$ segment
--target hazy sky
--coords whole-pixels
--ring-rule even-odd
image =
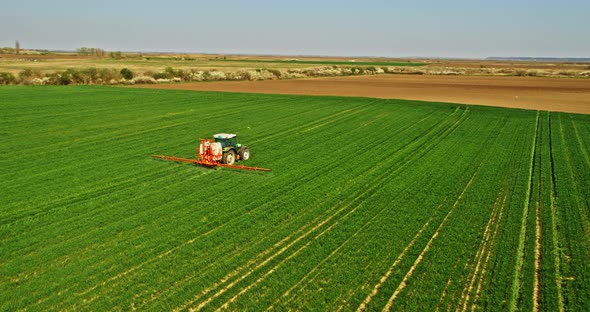
[[[255,0],[243,1],[184,1],[119,0],[73,1],[68,0],[36,1],[24,0],[14,1],[0,0],[0,46],[14,46],[14,41],[18,39],[22,48],[61,49],[73,50],[82,46],[102,48],[106,50],[200,52],[210,53],[369,56],[388,56],[393,57],[418,56],[461,57],[518,56],[590,57],[590,0],[534,1],[466,1],[405,0],[325,1],[320,0],[276,1]]]

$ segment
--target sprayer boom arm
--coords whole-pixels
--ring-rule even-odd
[[[267,172],[272,170],[267,168],[253,167],[238,165],[232,165],[226,164],[219,162],[210,162],[202,160],[182,158],[171,156],[155,155],[151,155],[151,157],[167,160],[175,161],[179,162],[192,163],[200,165],[209,166],[211,167],[218,166],[237,169],[255,171],[265,171]]]

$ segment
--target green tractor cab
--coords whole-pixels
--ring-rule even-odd
[[[241,144],[237,142],[237,134],[220,133],[213,135],[215,142],[219,143],[221,144],[223,153],[222,162],[229,165],[233,165],[236,160],[248,160],[250,155],[248,147]]]

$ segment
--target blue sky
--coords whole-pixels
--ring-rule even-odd
[[[319,0],[279,1],[252,0],[248,1],[150,1],[121,0],[79,1],[62,0],[46,1],[0,1],[0,46],[13,46],[17,38],[23,48],[62,49],[72,50],[83,46],[126,51],[163,51],[250,54],[321,55],[407,57],[412,56],[455,57],[527,56],[590,57],[590,1],[565,0],[561,1],[436,1],[432,0],[402,1],[367,0],[363,1],[323,1]]]

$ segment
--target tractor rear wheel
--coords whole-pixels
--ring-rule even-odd
[[[244,160],[248,160],[250,156],[250,153],[248,148],[247,147],[243,147],[240,151],[239,156],[240,154],[240,159]]]
[[[233,165],[235,161],[235,153],[233,150],[229,150],[229,151],[223,154],[223,163],[230,165]]]

